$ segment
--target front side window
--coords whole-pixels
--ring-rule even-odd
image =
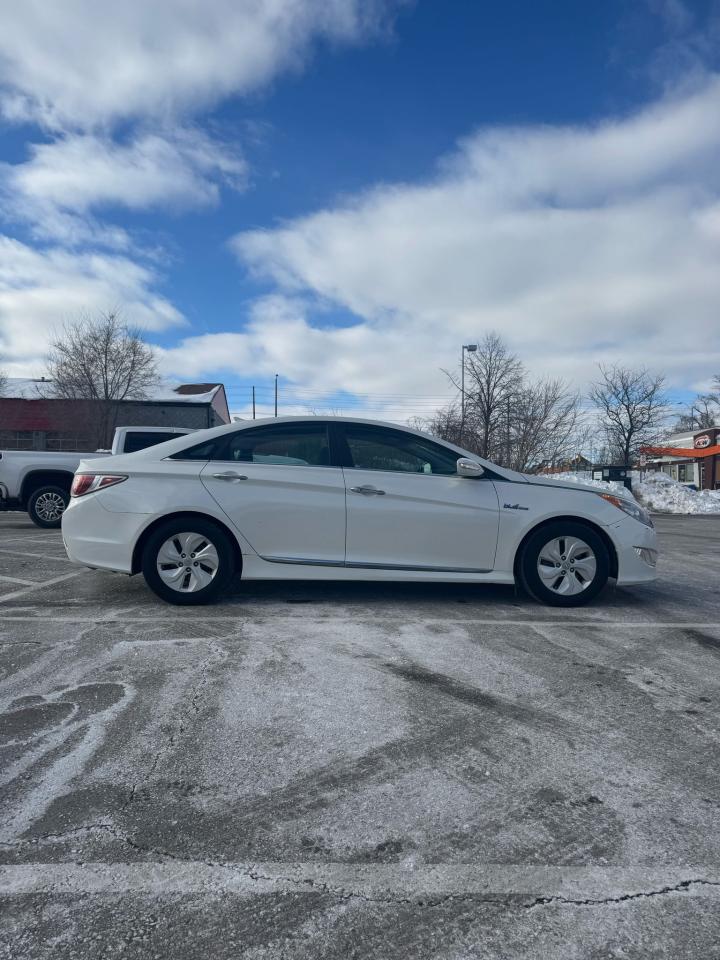
[[[457,475],[457,455],[450,451],[428,440],[398,431],[361,425],[345,425],[345,436],[349,449],[353,467],[360,469],[442,475]]]
[[[330,466],[330,460],[327,427],[323,424],[304,424],[298,427],[282,425],[239,431],[231,437],[222,459],[240,463],[250,463],[295,466]]]

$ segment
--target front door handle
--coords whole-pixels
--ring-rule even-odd
[[[377,488],[371,485],[364,485],[362,486],[355,486],[350,488],[350,492],[359,493],[367,496],[378,495],[384,495],[385,491]]]
[[[242,475],[235,472],[226,472],[224,473],[218,473],[212,474],[212,477],[219,480],[230,481],[230,482],[235,481],[247,480],[249,478],[245,475]]]

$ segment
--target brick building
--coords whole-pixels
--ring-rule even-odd
[[[97,422],[95,401],[52,399],[52,384],[46,380],[8,379],[0,403],[0,449],[92,451],[97,448],[97,439],[92,425]],[[203,429],[231,422],[224,386],[220,383],[159,385],[147,399],[122,401],[115,426],[161,426]]]

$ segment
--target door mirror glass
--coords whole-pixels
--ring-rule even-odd
[[[468,458],[459,458],[457,461],[457,474],[462,477],[475,478],[482,477],[485,472],[484,467],[479,463]]]

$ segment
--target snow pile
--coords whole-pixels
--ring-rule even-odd
[[[594,480],[590,471],[579,471],[575,472],[564,472],[546,475],[542,474],[542,480],[557,480],[565,483],[569,482],[584,486],[588,486],[604,492],[612,492],[621,495],[630,496],[629,492],[621,482]]]
[[[660,472],[646,472],[641,480],[639,471],[632,471],[632,495],[649,510],[660,513],[687,514],[720,514],[720,491],[696,491]],[[602,490],[615,492],[619,495],[631,496],[622,483],[592,480],[590,472],[582,471],[577,473],[570,472],[549,475],[543,479],[556,479],[565,482],[572,482]]]
[[[664,513],[693,514],[720,514],[720,491],[696,491],[660,472],[645,473],[643,480],[633,483],[633,491],[637,499],[645,506],[652,511]]]

